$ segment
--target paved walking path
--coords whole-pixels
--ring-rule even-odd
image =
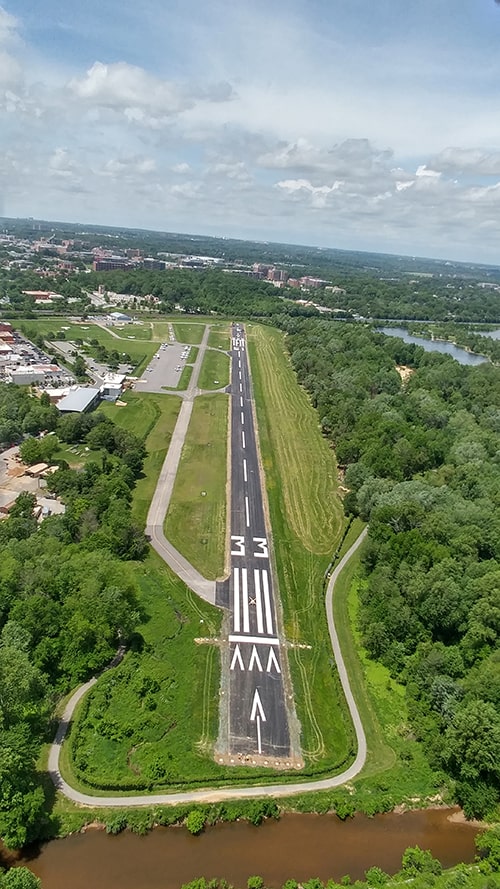
[[[178,417],[169,447],[148,512],[145,532],[155,550],[189,588],[206,601],[215,604],[216,582],[205,579],[166,538],[163,531],[164,521],[171,498],[181,456],[184,442],[192,412],[194,398],[198,394],[197,383],[208,340],[209,328],[206,326],[193,369],[189,386],[184,394]]]
[[[350,686],[333,617],[332,601],[336,582],[343,569],[365,539],[367,532],[366,528],[342,559],[330,578],[326,595],[326,610],[331,643],[341,682],[355,730],[358,748],[356,758],[350,767],[343,772],[330,778],[289,784],[256,785],[248,787],[240,787],[197,790],[175,793],[129,796],[92,796],[75,790],[62,778],[59,767],[60,750],[77,704],[96,681],[95,677],[77,690],[68,702],[49,753],[49,774],[56,788],[75,803],[96,808],[133,807],[189,803],[213,802],[241,798],[268,797],[279,798],[309,791],[329,790],[352,780],[363,768],[367,753],[366,739],[361,720]]]

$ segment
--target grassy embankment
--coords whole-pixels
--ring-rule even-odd
[[[230,359],[224,352],[208,349],[205,353],[198,381],[198,385],[200,389],[208,390],[225,388],[229,384],[230,374]]]
[[[227,454],[228,396],[221,394],[199,396],[195,401],[170,504],[165,523],[165,535],[205,577],[215,579],[223,574],[225,558]]]

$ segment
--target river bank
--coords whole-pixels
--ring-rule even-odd
[[[279,819],[268,819],[259,829],[244,821],[209,826],[196,838],[184,827],[158,827],[145,837],[128,830],[112,837],[100,829],[93,829],[28,850],[16,863],[28,867],[42,879],[43,889],[83,889],[162,889],[178,889],[183,884],[203,875],[208,879],[222,876],[239,889],[243,889],[250,874],[260,874],[269,889],[277,889],[290,877],[301,882],[315,876],[325,881],[331,878],[339,881],[345,873],[358,880],[369,867],[377,866],[391,874],[398,870],[404,849],[416,845],[428,850],[447,868],[462,861],[473,862],[478,827],[451,817],[459,810],[440,807],[401,814],[390,813],[373,817],[359,815],[341,822],[335,815],[285,814]]]

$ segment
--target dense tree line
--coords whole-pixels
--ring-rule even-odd
[[[457,796],[469,816],[493,811],[500,798],[500,464],[500,370],[489,364],[465,368],[452,359],[369,331],[361,326],[311,321],[288,321],[288,346],[294,367],[317,408],[324,433],[333,443],[350,492],[345,499],[345,509],[370,522],[369,540],[364,559],[365,577],[361,592],[361,626],[367,650],[405,684],[413,731],[424,743],[434,766],[455,778]],[[414,371],[404,385],[394,365],[407,365]]]
[[[52,515],[39,524],[34,516],[35,496],[21,493],[6,519],[0,523],[0,836],[9,846],[18,847],[44,834],[45,826],[44,794],[34,767],[43,741],[50,740],[52,707],[59,696],[106,665],[120,644],[129,640],[140,617],[135,580],[125,562],[143,557],[148,547],[144,535],[131,521],[130,503],[135,480],[140,473],[145,451],[141,441],[103,416],[69,414],[56,423],[57,438],[68,443],[80,442],[96,453],[79,472],[62,463],[48,481],[48,488],[59,495],[67,507],[64,515]],[[22,449],[29,449],[30,442],[41,447],[55,435],[40,439],[27,439]],[[41,455],[34,450],[30,457],[35,460]],[[6,387],[0,387],[0,401]]]

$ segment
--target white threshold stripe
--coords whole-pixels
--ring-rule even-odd
[[[247,569],[242,567],[242,593],[243,615],[243,632],[248,634],[249,630],[249,607],[248,590]]]
[[[239,568],[235,567],[234,570],[234,586],[233,590],[234,618],[234,628],[235,632],[241,632],[240,613],[240,593],[239,572]]]
[[[243,461],[243,466],[244,482],[246,483],[248,479],[247,478],[247,462],[245,458]]]
[[[260,569],[254,569],[254,582],[255,588],[256,608],[257,630],[258,634],[264,634],[264,628],[262,602],[260,579]]]
[[[249,505],[249,503],[248,496],[245,496],[245,506],[246,524],[246,528],[250,527]]]
[[[270,597],[270,593],[268,577],[268,572],[264,569],[262,572],[262,578],[264,595],[264,599],[266,619],[266,626],[267,632],[271,634],[273,631],[273,626],[271,606]]]
[[[245,433],[246,432],[242,431],[242,448],[245,449],[246,447],[245,437]]]
[[[253,644],[258,644],[278,646],[279,647],[280,643],[279,639],[274,637],[258,636],[248,636],[233,634],[229,634],[229,642],[243,642]]]

